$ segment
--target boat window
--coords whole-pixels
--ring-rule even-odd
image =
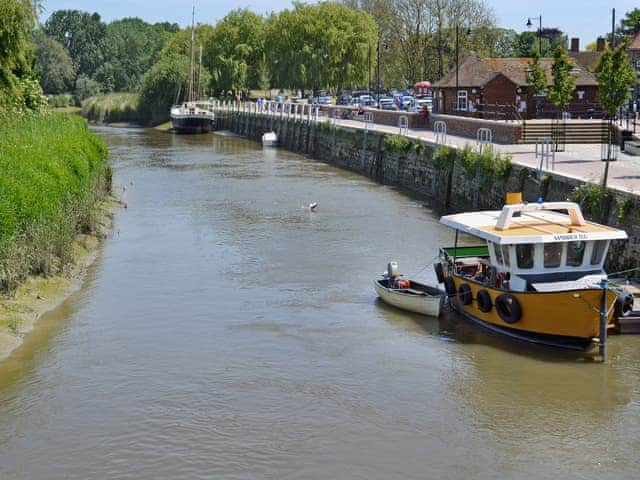
[[[598,240],[594,242],[592,251],[591,260],[591,265],[596,265],[601,263],[604,253],[606,249],[607,241],[605,240]]]
[[[555,268],[560,266],[561,262],[563,243],[559,242],[552,243],[544,243],[544,268]]]
[[[501,247],[505,266],[510,267],[509,247],[508,245],[502,245]]]
[[[534,244],[519,244],[516,246],[516,250],[517,262],[518,268],[525,269],[529,269],[533,268],[534,262]]]
[[[496,244],[493,245],[497,263],[499,264],[503,264],[504,263],[503,260],[502,252],[500,246]]]
[[[572,241],[567,243],[567,258],[566,262],[567,266],[581,266],[583,259],[586,243],[583,241]]]

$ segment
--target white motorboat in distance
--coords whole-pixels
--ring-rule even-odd
[[[430,286],[408,279],[401,279],[397,269],[397,263],[391,262],[387,271],[382,278],[374,281],[374,287],[379,297],[386,303],[401,309],[419,314],[437,317],[439,316],[442,304],[446,293],[435,287]]]
[[[272,131],[273,132],[267,132],[262,135],[262,145],[265,146],[269,147],[276,146],[278,141],[277,135],[276,133]]]

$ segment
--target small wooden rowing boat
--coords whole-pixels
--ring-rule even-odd
[[[439,316],[445,293],[437,288],[433,287],[411,280],[398,278],[397,271],[397,265],[393,262],[389,264],[388,273],[384,274],[383,278],[374,281],[374,287],[379,297],[385,302],[398,308],[409,311],[425,315],[434,316]]]

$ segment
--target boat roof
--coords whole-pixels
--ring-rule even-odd
[[[585,220],[579,206],[572,202],[545,202],[541,203],[524,203],[505,205],[502,210],[464,213],[445,216],[441,217],[441,223],[468,234],[499,244],[545,243],[574,241],[579,240],[603,240],[626,239],[627,235],[625,231]],[[566,211],[566,214],[559,211]]]

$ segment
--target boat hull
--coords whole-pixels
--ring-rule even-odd
[[[559,347],[584,350],[592,344],[594,338],[599,336],[600,324],[600,307],[603,291],[597,288],[548,292],[517,292],[489,287],[469,279],[453,275],[456,292],[451,302],[454,309],[469,319],[496,332],[527,341]],[[496,301],[498,297],[505,294],[515,299],[522,313],[516,321],[506,322],[496,308]],[[607,290],[606,303],[610,321],[613,316],[613,305],[616,299],[616,293]],[[478,293],[484,289],[490,297],[490,309],[484,312],[480,307],[486,308],[486,302],[483,306],[478,300]],[[471,292],[469,304],[465,304],[459,288],[464,284],[468,286]]]
[[[378,295],[384,302],[400,309],[424,315],[438,317],[440,312],[444,296],[440,295],[430,295],[426,294],[420,295],[407,293],[403,293],[401,290],[391,289],[383,285],[381,279],[374,281],[374,287]]]
[[[213,131],[214,121],[210,116],[195,115],[191,116],[171,116],[173,130],[178,133],[205,133]]]

